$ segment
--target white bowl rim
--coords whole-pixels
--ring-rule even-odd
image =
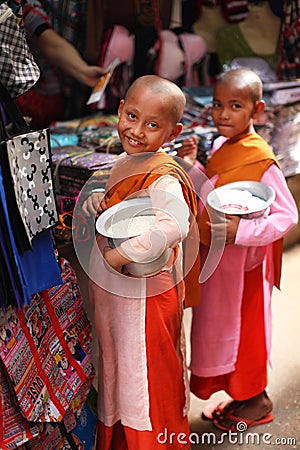
[[[274,189],[270,186],[259,181],[245,180],[242,181],[232,182],[218,187],[214,189],[208,194],[207,198],[207,202],[211,207],[217,211],[225,214],[224,210],[219,205],[214,203],[213,200],[219,192],[223,189],[231,189],[242,190],[240,191],[246,190],[250,191],[253,195],[257,196],[257,194],[251,191],[251,184],[253,188],[255,186],[258,188],[262,188],[266,189],[269,193],[270,197],[268,200],[264,200],[266,205],[262,208],[253,208],[246,212],[244,211],[239,212],[239,210],[232,215],[245,215],[254,213],[262,211],[268,208],[272,204],[275,199],[276,195]]]
[[[123,236],[113,235],[106,230],[105,225],[109,218],[121,210],[129,208],[133,206],[137,206],[142,207],[149,210],[152,206],[152,202],[150,196],[140,196],[142,197],[137,197],[124,200],[116,204],[104,211],[99,216],[96,221],[96,230],[102,235],[109,238],[116,239],[120,239],[125,237]],[[130,236],[126,237],[130,239]]]

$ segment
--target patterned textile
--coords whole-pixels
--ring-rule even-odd
[[[16,17],[18,25],[19,25],[22,30],[24,25],[23,19],[22,0],[8,0],[7,3],[8,5],[12,10]]]
[[[69,449],[76,450],[95,450],[95,438],[98,421],[96,411],[97,401],[95,389],[92,387],[85,403],[80,413],[73,414],[69,409],[62,422],[58,423],[45,424],[42,432],[35,438],[30,441],[29,446],[24,445],[18,450],[42,450],[65,450]]]
[[[11,175],[13,180],[14,190],[21,217],[30,240],[37,234],[46,229],[55,226],[58,220],[52,179],[50,150],[48,130],[44,130],[34,131],[15,136],[8,140],[6,144]]]
[[[300,12],[300,0],[283,0],[283,19],[280,40],[280,62],[278,68],[278,79],[295,80],[300,78],[300,18],[299,20]]]
[[[38,79],[40,74],[39,69],[29,49],[24,36],[18,24],[17,19],[13,12],[5,2],[0,7],[0,37],[1,41],[0,50],[0,61],[1,73],[0,77],[2,82],[8,89],[12,97],[17,97],[31,88]]]
[[[52,288],[32,296],[32,305],[24,308],[24,310],[10,308],[0,314],[0,324],[1,336],[0,349],[0,357],[5,367],[8,376],[12,383],[20,410],[27,420],[33,422],[60,422],[70,407],[74,413],[80,410],[90,389],[94,374],[91,357],[91,325],[85,310],[74,270],[68,261],[62,258],[61,265],[63,283]]]
[[[81,430],[87,425],[85,420],[90,419],[89,427],[84,430],[90,435],[86,440],[89,444],[86,450],[91,450],[94,437],[93,429],[96,422],[96,416],[87,402],[91,387],[94,371],[91,361],[91,326],[85,311],[74,271],[66,260],[61,259],[61,265],[63,284],[37,294],[32,297],[32,305],[22,310],[10,307],[0,312],[0,445],[3,450],[19,448],[25,450],[29,448],[49,450],[67,448],[81,449],[81,446],[65,447],[58,445],[63,440],[76,442]],[[75,435],[71,440],[70,431],[76,427]]]
[[[1,449],[16,449],[20,443],[25,442],[39,434],[39,428],[37,424],[27,422],[21,413],[17,404],[14,390],[5,370],[4,364],[0,360],[0,435]]]
[[[16,107],[8,91],[0,81],[0,97],[6,116],[5,121],[1,118],[0,122],[1,128],[1,151],[7,155],[13,188],[19,211],[22,220],[27,234],[30,240],[37,234],[46,229],[54,226],[58,220],[53,187],[51,167],[50,145],[48,129],[36,131],[30,131],[27,124]]]
[[[107,153],[96,152],[93,150],[81,147],[73,146],[63,146],[61,147],[52,148],[52,162],[55,167],[54,174],[54,180],[56,193],[67,195],[78,195],[89,178],[97,171],[97,173],[101,173],[101,178],[103,185],[109,176],[111,167],[119,156]]]

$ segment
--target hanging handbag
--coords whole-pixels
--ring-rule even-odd
[[[13,387],[7,376],[4,366],[0,360],[0,446],[1,450],[15,449],[23,443],[27,442],[40,434],[39,425],[37,424],[27,422],[25,418],[21,413],[17,404]]]
[[[94,387],[92,386],[84,405],[79,414],[75,414],[70,411],[67,412],[63,420],[59,423],[55,423],[47,424],[36,438],[30,440],[28,447],[29,450],[56,450],[70,449],[71,450],[95,450],[97,425],[98,421],[97,416],[97,393]],[[22,450],[27,450],[25,446]]]
[[[33,423],[44,422],[61,422],[69,409],[75,414],[80,411],[90,390],[94,374],[91,350],[92,343],[91,324],[87,316],[77,282],[76,275],[69,262],[62,258],[61,265],[63,283],[33,296],[32,305],[24,308],[24,310],[9,307],[5,312],[1,311],[0,318],[0,357],[6,370],[7,376],[13,387],[18,408],[26,420]]]
[[[12,450],[16,449],[23,450],[60,450],[64,449],[77,450],[95,450],[95,445],[97,424],[96,399],[97,394],[93,386],[92,386],[80,411],[76,413],[69,409],[60,423],[35,423],[26,421],[17,404],[13,387],[8,378],[1,362],[0,363],[0,446],[1,450]]]
[[[91,360],[91,325],[86,314],[74,271],[67,260],[61,258],[62,284],[33,296],[32,305],[22,310],[10,307],[0,311],[0,448],[4,450],[19,448],[23,450],[31,449],[58,450],[63,448],[80,449],[78,442],[84,442],[84,449],[90,450],[94,449],[95,431],[97,422],[96,405],[96,393],[92,385],[94,371]],[[66,441],[66,448],[62,445]]]
[[[1,81],[9,91],[13,98],[17,97],[26,92],[34,85],[39,78],[40,71],[29,48],[24,34],[20,28],[15,15],[12,10],[6,3],[0,2],[0,30],[0,65],[1,69],[0,76]]]
[[[9,184],[13,184],[13,190],[19,213],[29,241],[40,232],[56,225],[58,220],[52,176],[49,132],[48,128],[36,131],[31,131],[28,125],[19,111],[6,88],[0,82],[0,102],[5,112],[7,122],[6,124],[1,114],[0,129],[2,141],[0,145],[2,163],[8,166],[10,173],[10,177],[6,175],[6,183],[9,190]]]

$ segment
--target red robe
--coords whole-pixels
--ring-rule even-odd
[[[243,272],[244,280],[244,287],[242,293],[240,315],[240,327],[239,343],[234,371],[222,373],[212,376],[198,376],[197,360],[193,361],[193,351],[197,354],[197,331],[195,331],[194,339],[192,334],[191,391],[200,398],[207,399],[216,391],[225,390],[234,400],[245,400],[258,394],[264,390],[267,384],[267,352],[265,335],[263,265],[261,263],[251,270]],[[247,134],[237,141],[231,140],[226,141],[211,157],[206,168],[208,178],[219,175],[215,187],[221,186],[231,182],[245,180],[260,181],[262,176],[271,164],[279,165],[274,154],[265,141],[258,134]],[[273,243],[273,261],[275,285],[279,287],[281,269],[282,247],[282,238]],[[206,223],[209,218],[205,209],[199,220],[200,238],[203,249],[208,248],[210,243],[210,229]],[[202,316],[201,309],[204,305],[197,307],[197,318]],[[209,302],[209,298],[205,298],[204,287],[202,302]],[[221,299],[222,295],[220,291],[220,302],[226,305],[226,298]],[[228,335],[228,343],[233,338]],[[237,247],[233,246],[235,251],[239,251]],[[216,361],[211,363],[218,367]],[[216,337],[219,331],[216,327]],[[224,332],[221,339],[225,339]],[[223,358],[224,365],[227,359]],[[230,275],[230,267],[227,275]],[[200,323],[196,326],[201,327]]]
[[[145,320],[141,316],[141,322],[145,321],[145,334],[148,394],[149,398],[149,413],[151,424],[151,429],[143,424],[139,429],[126,425],[119,420],[109,419],[112,426],[105,426],[102,420],[98,428],[97,450],[119,450],[126,449],[135,450],[186,449],[190,448],[188,418],[184,411],[186,403],[186,395],[184,382],[185,366],[179,346],[182,345],[182,323],[183,305],[174,282],[172,272],[162,272],[146,280]],[[159,178],[165,175],[171,175],[180,182],[185,201],[195,216],[197,202],[193,187],[185,173],[168,155],[160,152],[140,157],[126,158],[125,165],[121,164],[115,168],[109,181],[106,197],[108,206],[112,206],[137,192],[150,186]],[[99,375],[105,380],[105,363],[110,356],[105,354],[108,345],[117,351],[114,358],[121,361],[117,371],[122,371],[122,361],[123,356],[120,352],[120,346],[115,346],[114,328],[118,326],[118,336],[124,330],[124,342],[127,334],[125,314],[131,314],[123,305],[131,305],[130,301],[124,297],[124,302],[119,310],[123,297],[116,298],[95,283],[91,282],[91,300],[94,306],[97,331],[100,347],[100,358]],[[126,358],[131,358],[130,352],[134,353],[135,349],[133,344],[131,349],[123,348],[123,352],[129,352]],[[153,295],[152,291],[157,292],[157,285],[164,287],[161,294]],[[134,374],[122,374],[123,383]],[[113,300],[119,311],[110,308]],[[96,318],[105,315],[104,324]],[[135,339],[143,339],[142,335],[136,332]],[[112,333],[107,333],[103,328],[112,329]],[[116,386],[118,386],[118,373],[116,372]],[[112,388],[113,396],[119,390]],[[133,364],[135,371],[140,370]],[[123,323],[115,324],[120,319]],[[140,303],[142,299],[133,300]],[[99,397],[99,403],[104,400]],[[119,316],[121,310],[125,312]],[[175,437],[169,433],[176,433]]]

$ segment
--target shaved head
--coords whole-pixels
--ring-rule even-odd
[[[234,86],[238,89],[248,90],[254,104],[262,99],[263,89],[261,80],[257,74],[253,70],[247,69],[242,68],[240,69],[236,69],[230,70],[221,74],[216,83],[216,85],[229,85]]]
[[[159,94],[161,99],[166,102],[166,108],[168,108],[170,113],[173,117],[175,123],[179,122],[182,116],[186,102],[185,96],[180,88],[176,84],[171,81],[156,75],[146,75],[136,79],[131,85],[128,90],[125,97],[125,103],[135,89],[148,89],[155,94]]]

